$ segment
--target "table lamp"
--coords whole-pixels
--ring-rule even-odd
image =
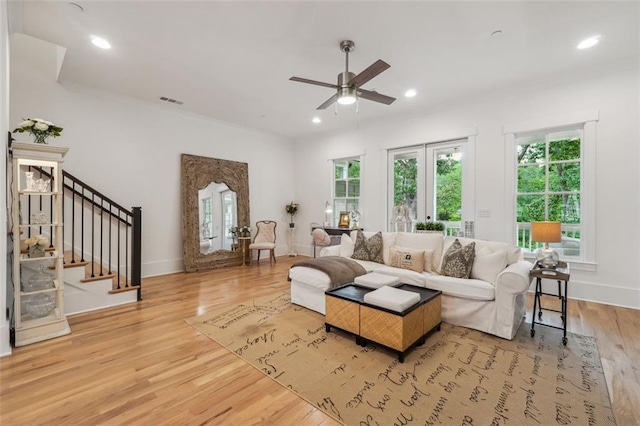
[[[329,202],[330,201],[326,201],[325,208],[325,219],[324,226],[331,226],[331,222],[329,218],[329,216],[333,211]]]
[[[561,222],[543,221],[531,223],[531,237],[533,242],[540,242],[545,243],[544,247],[539,249],[537,252],[537,260],[542,267],[549,268],[555,268],[557,265],[560,257],[556,251],[549,247],[549,243],[556,242],[561,242]]]

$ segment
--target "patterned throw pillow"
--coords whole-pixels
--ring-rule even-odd
[[[384,263],[382,251],[383,244],[382,241],[382,236],[381,232],[378,232],[367,239],[364,235],[362,231],[358,230],[353,253],[351,257],[352,259],[369,261],[380,263]]]
[[[424,267],[424,262],[425,250],[420,250],[407,248],[396,246],[392,246],[390,249],[390,266],[412,270],[418,272],[422,272]]]
[[[475,255],[475,241],[463,247],[459,240],[456,239],[446,252],[443,257],[441,268],[441,275],[459,278],[469,278],[471,270],[473,266]]]

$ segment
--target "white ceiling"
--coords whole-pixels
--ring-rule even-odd
[[[569,76],[614,63],[638,61],[638,2],[476,2],[372,2],[288,1],[284,2],[158,1],[114,1],[74,0],[84,11],[63,1],[10,1],[11,32],[21,32],[68,48],[60,79],[216,118],[223,121],[292,138],[356,128],[360,123],[403,115],[470,97],[481,96],[561,76]],[[350,70],[357,74],[379,58],[392,66],[362,87],[398,98],[391,106],[360,100],[358,115],[353,106],[330,107],[321,112],[314,109],[335,93],[331,89],[288,81],[291,75],[333,83],[344,68],[344,55],[337,46],[342,39],[352,39],[357,45],[350,57]],[[579,40],[601,33],[601,42],[590,50],[576,50]],[[90,43],[90,34],[106,37],[114,47],[101,51]],[[185,102],[180,106],[160,102],[161,95]],[[409,100],[402,95],[408,87],[417,89],[418,96]],[[315,115],[324,120],[319,126],[310,122]],[[502,30],[502,36],[490,37],[495,30]]]

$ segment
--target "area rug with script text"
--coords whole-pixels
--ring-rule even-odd
[[[291,304],[288,292],[254,299],[235,306],[224,306],[213,312],[186,320],[189,324],[334,418],[348,425],[615,425],[595,338],[569,333],[567,347],[561,344],[562,331],[537,325],[535,337],[530,337],[528,324],[523,324],[514,339],[510,341],[465,328],[443,324],[441,331],[433,333],[424,344],[411,350],[401,364],[393,352],[374,344],[363,347],[356,345],[352,335],[338,331],[325,332],[324,315]]]

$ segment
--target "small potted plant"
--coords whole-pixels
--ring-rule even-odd
[[[437,221],[427,221],[425,225],[427,232],[440,233],[444,233],[445,229],[445,227],[444,223]]]
[[[289,227],[291,228],[295,228],[294,217],[296,215],[298,210],[299,204],[294,202],[295,201],[291,201],[291,203],[286,205],[285,208],[286,212],[290,215],[290,220]]]
[[[427,226],[425,222],[417,222],[416,225],[416,231],[419,233],[423,233],[427,231]]]
[[[24,240],[27,247],[28,253],[30,258],[44,257],[45,253],[46,246],[49,242],[47,238],[43,235],[37,235]]]

